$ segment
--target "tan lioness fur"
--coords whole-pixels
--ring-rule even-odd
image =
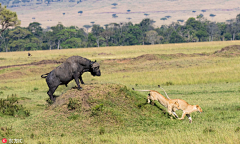
[[[183,111],[182,116],[182,117],[178,119],[183,120],[186,115],[189,119],[189,122],[192,123],[192,120],[190,116],[190,113],[197,111],[201,113],[202,111],[201,107],[198,105],[191,105],[189,104],[185,101],[181,99],[172,99],[173,102],[178,102],[179,106],[178,107],[174,105],[173,111],[175,111],[181,109]]]
[[[156,100],[162,105],[168,109],[168,113],[171,115],[173,115],[178,118],[178,117],[173,110],[174,107],[177,108],[179,107],[179,105],[177,101],[173,101],[170,99],[165,98],[165,97],[158,92],[153,90],[135,90],[138,91],[148,91],[150,92],[148,96],[148,102],[149,104],[151,99],[152,101]]]

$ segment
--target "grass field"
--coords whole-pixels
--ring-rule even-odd
[[[240,47],[230,45],[240,45],[240,41],[232,41],[230,42],[213,42],[178,44],[170,44],[147,46],[110,47],[100,48],[70,49],[46,51],[31,51],[32,57],[27,58],[27,52],[18,52],[0,53],[0,99],[6,99],[8,95],[16,94],[18,99],[18,105],[23,105],[26,109],[30,111],[30,116],[26,117],[5,115],[0,112],[0,138],[20,138],[24,139],[24,143],[33,144],[64,143],[205,143],[240,143],[240,108],[239,101],[240,83],[239,79],[240,75]],[[94,77],[87,73],[82,76],[85,84],[82,91],[74,90],[75,83],[73,80],[67,87],[63,86],[59,86],[55,93],[58,97],[56,102],[50,106],[46,103],[48,87],[44,79],[40,78],[40,75],[49,72],[60,64],[55,61],[61,62],[73,55],[79,55],[99,62],[102,75],[101,77]],[[149,89],[156,90],[163,94],[165,93],[161,89],[157,87],[159,83],[172,99],[177,98],[186,100],[190,104],[199,104],[204,112],[200,114],[196,112],[191,114],[193,121],[190,125],[187,118],[181,121],[177,119],[171,119],[164,107],[160,106],[156,103],[146,104],[147,92],[138,92],[131,90],[132,86],[136,89]],[[177,115],[181,116],[182,112],[177,110]],[[69,109],[72,105],[75,109],[73,110]],[[222,50],[225,46],[231,46]],[[10,66],[4,69],[3,66]]]

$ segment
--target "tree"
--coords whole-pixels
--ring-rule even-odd
[[[6,10],[6,6],[4,7],[3,8],[0,2],[0,21],[2,28],[0,32],[0,37],[2,33],[2,32],[8,28],[9,27],[14,27],[20,25],[21,22],[18,19],[16,12],[13,12],[7,9]]]
[[[47,7],[50,3],[51,2],[53,1],[51,0],[45,0],[45,3],[47,3]]]
[[[112,14],[113,19],[114,18],[116,18],[119,17],[115,14]]]
[[[152,44],[153,46],[154,44],[157,40],[157,37],[158,33],[156,31],[152,30],[147,32],[146,33],[146,41]]]
[[[83,11],[78,11],[79,14],[82,15]]]
[[[147,16],[150,15],[146,13],[143,15]]]
[[[93,26],[87,25],[82,26],[87,30],[87,42],[88,40],[88,29],[92,27]]]
[[[212,17],[212,21],[213,19],[216,15],[212,14],[211,14],[208,16]]]
[[[133,18],[128,17],[130,18],[125,18],[129,20]]]
[[[64,41],[69,38],[74,37],[72,36],[76,34],[76,30],[74,29],[63,29],[58,33],[56,34],[57,40],[58,41],[57,45],[57,49],[61,48],[60,47],[61,40],[62,41]]]
[[[72,37],[72,38],[65,40],[67,41],[62,42],[61,46],[65,48],[76,48],[80,47],[82,40],[80,38],[76,38]]]
[[[8,29],[4,31],[1,36],[2,44],[5,48],[5,52],[8,52],[9,48],[8,47],[10,37],[9,36],[9,31],[11,30]]]
[[[20,27],[15,27],[17,28],[9,32],[9,36],[11,37],[13,41],[15,40],[24,39],[30,36],[31,34],[31,32],[26,29],[24,29]]]
[[[144,36],[147,31],[155,29],[152,27],[152,21],[154,21],[148,18],[146,18],[144,19],[140,22],[139,26],[141,30],[142,34],[141,39],[142,37],[143,46],[144,44]]]
[[[111,4],[116,7],[116,5],[119,5],[116,3]]]
[[[43,29],[41,28],[41,24],[37,22],[33,22],[32,24],[31,22],[27,28],[34,36],[39,37],[43,34],[42,33]]]
[[[182,37],[175,31],[174,30],[171,34],[169,43],[180,43],[184,41]]]
[[[88,34],[88,29],[92,27],[93,26],[87,25],[85,25],[82,27],[86,28]]]
[[[160,19],[161,20],[163,20],[164,21],[168,19],[165,17]]]
[[[101,33],[105,30],[103,28],[98,25],[93,25],[92,32],[92,34],[96,37],[96,41],[99,48],[99,42],[100,40],[104,40],[102,36],[101,38]]]
[[[106,30],[104,31],[100,34],[104,39],[106,43],[107,46],[109,46],[109,42],[108,44],[110,38],[113,33],[113,32],[109,30]]]
[[[45,38],[49,46],[49,49],[50,51],[55,44],[55,38],[53,32],[49,31],[45,33]]]
[[[199,39],[199,41],[203,41],[203,38],[208,36],[208,35],[207,31],[200,30],[196,32],[196,35]]]

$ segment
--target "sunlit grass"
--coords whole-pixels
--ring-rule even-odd
[[[94,77],[89,73],[83,74],[83,79],[87,86],[81,85],[83,88],[93,84],[105,90],[104,84],[117,84],[126,85],[130,90],[133,86],[136,89],[151,89],[156,90],[165,95],[163,91],[157,85],[161,85],[172,99],[178,98],[186,100],[190,104],[197,104],[201,106],[204,112],[200,114],[196,112],[191,114],[194,123],[189,124],[186,117],[184,121],[173,120],[161,116],[162,112],[157,108],[149,104],[144,105],[141,109],[137,109],[137,102],[129,98],[128,104],[132,103],[131,109],[126,109],[133,114],[123,113],[119,113],[120,110],[112,107],[105,108],[117,115],[122,114],[125,119],[124,126],[120,124],[114,125],[107,123],[103,123],[101,119],[97,119],[91,124],[86,117],[80,115],[78,119],[74,121],[67,118],[66,114],[51,110],[46,109],[47,105],[46,101],[48,88],[45,79],[41,78],[41,74],[49,72],[60,64],[33,65],[29,66],[8,68],[0,70],[0,98],[6,98],[7,95],[16,94],[20,97],[32,98],[19,102],[30,111],[30,116],[24,119],[21,119],[8,116],[0,116],[0,127],[12,126],[13,130],[10,136],[12,138],[24,138],[25,143],[60,143],[65,144],[67,139],[69,143],[177,143],[240,143],[240,131],[235,131],[239,126],[240,119],[239,112],[240,72],[239,56],[230,57],[202,56],[149,60],[142,59],[136,60],[131,60],[120,63],[116,61],[104,61],[107,59],[112,59],[133,58],[145,54],[168,54],[183,53],[187,54],[200,53],[210,53],[229,45],[240,44],[239,40],[230,42],[213,42],[144,46],[111,47],[58,50],[46,51],[35,51],[29,52],[34,56],[27,58],[27,52],[18,52],[0,53],[0,66],[30,63],[35,61],[65,58],[74,55],[79,55],[93,60],[97,59],[101,66],[100,68],[102,73],[102,77]],[[66,88],[64,85],[59,86],[55,94],[58,96],[66,92],[76,85],[74,81],[71,81]],[[138,100],[144,103],[148,92],[138,92]],[[102,136],[99,133],[101,126],[105,128],[105,132]],[[105,53],[113,55],[97,55],[100,53]],[[182,111],[177,111],[177,115],[181,116]],[[110,99],[103,99],[106,103]],[[118,103],[113,105],[117,107]]]

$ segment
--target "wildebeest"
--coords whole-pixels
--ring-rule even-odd
[[[48,73],[41,75],[42,78],[46,78],[46,81],[48,85],[49,89],[49,90],[47,93],[52,101],[55,101],[55,96],[54,98],[53,94],[59,85],[65,85],[67,88],[67,85],[70,81],[74,79],[77,85],[79,90],[83,88],[80,87],[79,80],[80,77],[81,84],[85,84],[84,83],[82,79],[82,74],[85,72],[89,72],[94,76],[101,76],[100,67],[100,66],[96,61],[94,62],[82,57],[78,56],[71,56],[73,57],[69,57],[66,61],[56,68],[49,73]]]
[[[28,55],[29,57],[32,56],[29,52]]]

